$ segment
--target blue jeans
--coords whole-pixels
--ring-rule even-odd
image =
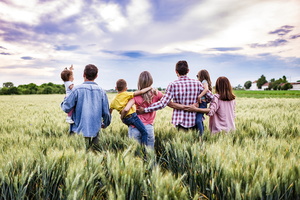
[[[149,124],[145,125],[148,135],[147,146],[152,148],[153,149],[154,149],[155,137],[154,133],[154,129],[153,125]],[[135,139],[136,140],[140,143],[141,143],[142,137],[142,136],[139,130],[138,129],[131,126],[129,126],[128,133],[128,137],[131,138]]]
[[[142,122],[138,117],[136,113],[133,113],[127,116],[122,120],[124,124],[126,124],[128,126],[132,125],[136,127],[140,132],[142,137],[141,138],[141,143],[145,145],[147,145],[147,140],[148,134],[144,124]]]
[[[204,131],[203,116],[205,114],[198,112],[197,111],[196,118],[196,125],[199,132],[199,134],[201,137]],[[199,106],[199,108],[207,108],[207,102],[204,102],[202,101]]]

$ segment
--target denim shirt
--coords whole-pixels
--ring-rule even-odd
[[[97,85],[97,83],[91,81],[87,81],[82,84],[74,87],[73,90],[69,96],[65,98],[61,105],[62,110],[67,113],[74,109],[72,116],[72,118],[75,123],[70,125],[70,130],[76,133],[81,134],[85,137],[96,137],[101,130],[102,122],[104,127],[108,127],[111,121],[111,116],[109,110],[109,105],[107,96],[104,90]]]

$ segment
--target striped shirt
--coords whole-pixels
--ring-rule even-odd
[[[184,105],[189,105],[197,102],[197,98],[200,93],[204,90],[202,83],[200,81],[192,79],[186,76],[180,76],[179,79],[169,84],[169,86],[167,87],[165,95],[161,99],[161,100],[157,102],[150,105],[150,107],[144,109],[145,112],[152,112],[163,108],[167,106],[170,101],[173,100],[173,102],[178,103]],[[190,128],[195,126],[196,116],[196,112],[190,112],[182,110],[174,109],[172,117],[172,124],[176,125],[180,125],[186,128]],[[208,102],[210,102],[214,98],[212,92],[208,91],[205,96]]]

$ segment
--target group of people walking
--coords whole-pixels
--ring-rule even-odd
[[[209,117],[209,129],[211,133],[215,133],[223,131],[228,132],[235,129],[235,99],[230,82],[226,77],[219,77],[216,82],[215,87],[215,95],[212,94],[212,86],[209,74],[206,70],[202,70],[197,74],[198,80],[192,79],[187,76],[189,72],[188,62],[184,61],[178,61],[175,68],[178,79],[169,84],[164,94],[157,90],[151,87],[153,83],[153,79],[151,75],[148,71],[143,71],[140,75],[138,81],[138,90],[134,92],[127,92],[127,82],[123,79],[119,79],[116,83],[116,89],[118,93],[109,105],[106,92],[94,82],[98,74],[98,68],[94,65],[90,64],[85,67],[83,76],[85,81],[78,86],[72,87],[70,92],[61,104],[62,110],[67,113],[71,112],[71,122],[69,118],[67,119],[70,124],[70,133],[76,133],[81,134],[85,137],[86,143],[88,148],[98,143],[101,128],[105,128],[111,124],[111,114],[114,109],[119,112],[122,120],[129,128],[128,133],[129,137],[136,139],[139,143],[154,148],[155,135],[154,134],[154,122],[157,110],[162,109],[167,106],[173,108],[172,123],[178,130],[198,130],[200,137],[203,133],[204,128],[203,121],[205,112]],[[70,90],[70,85],[68,78],[63,78],[68,74],[72,78],[72,70],[66,69],[61,74],[62,78],[65,82],[66,90]]]

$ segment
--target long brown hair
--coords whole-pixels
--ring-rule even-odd
[[[153,84],[153,79],[150,73],[151,72],[146,71],[142,71],[140,75],[138,81],[138,89],[140,90],[144,88],[149,87]],[[153,96],[156,95],[156,90],[152,89],[147,92],[141,95],[144,100],[145,101],[150,104],[152,101]]]
[[[220,95],[220,99],[224,101],[230,101],[235,99],[235,95],[233,94],[232,89],[230,82],[227,77],[222,76],[217,79],[215,87],[216,93]]]
[[[212,86],[210,76],[207,70],[201,70],[199,71],[197,76],[199,81],[202,82],[204,80],[206,80],[207,81],[209,90],[212,91]]]

